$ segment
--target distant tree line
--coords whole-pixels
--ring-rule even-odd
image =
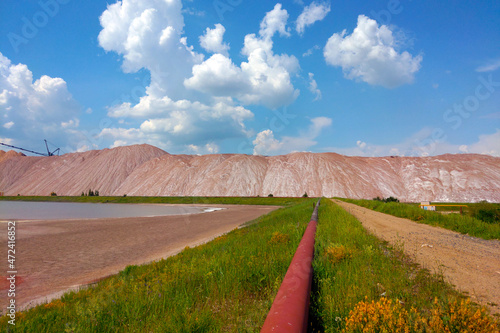
[[[396,198],[391,196],[387,198],[380,198],[378,195],[375,199],[374,197],[373,200],[377,201],[386,202],[384,203],[394,202],[398,202],[400,201]]]
[[[94,190],[89,189],[87,193],[83,192],[82,191],[81,196],[99,196],[99,191],[97,190],[94,191]]]

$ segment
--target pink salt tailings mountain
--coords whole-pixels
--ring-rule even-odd
[[[404,201],[431,201],[474,202],[482,200],[500,202],[500,158],[486,155],[466,154],[425,157],[348,157],[333,153],[295,153],[279,156],[253,156],[237,154],[191,155],[171,155],[158,148],[146,144],[46,157],[32,157],[10,151],[6,153],[0,150],[0,191],[8,195],[48,195],[52,192],[62,195],[80,195],[82,191],[98,190],[100,195],[173,196],[258,196],[301,196],[306,192],[310,196],[361,198],[387,197],[392,196]]]

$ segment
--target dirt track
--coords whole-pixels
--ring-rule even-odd
[[[404,245],[404,251],[422,266],[429,269],[433,272],[442,273],[447,281],[456,286],[458,290],[465,291],[476,302],[488,306],[493,313],[500,313],[500,240],[483,240],[458,233],[445,229],[417,223],[407,219],[403,219],[337,200],[332,200],[353,215],[362,223],[364,227],[378,237],[393,244],[398,243]]]
[[[175,254],[187,246],[197,245],[236,228],[242,224],[278,208],[267,206],[251,206],[217,205],[215,207],[226,207],[224,210],[200,214],[156,217],[43,221],[16,222],[16,266],[17,270],[16,303],[18,309],[30,306],[52,298],[61,296],[63,292],[116,273],[123,269],[128,265],[145,263]],[[1,276],[7,272],[7,223],[0,223],[1,232],[0,245],[3,260],[0,262]],[[8,301],[5,280],[2,276],[0,306],[3,311]]]

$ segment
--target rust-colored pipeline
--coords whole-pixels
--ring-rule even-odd
[[[314,250],[315,235],[317,223],[317,212],[319,204],[319,199],[312,217],[303,236],[294,256],[262,328],[260,333],[275,332],[307,332],[308,318],[310,297],[312,278],[313,274],[312,265]]]

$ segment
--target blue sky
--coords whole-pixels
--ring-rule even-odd
[[[500,156],[500,3],[496,1],[422,1],[400,0],[370,1],[285,1],[281,2],[233,0],[197,1],[125,0],[121,2],[58,0],[24,1],[5,0],[0,3],[0,142],[42,151],[44,138],[67,153],[147,142],[171,153],[205,154],[210,153],[236,153],[274,155],[296,151],[333,152],[350,155],[371,156],[399,155],[422,156],[449,153],[478,153]]]

